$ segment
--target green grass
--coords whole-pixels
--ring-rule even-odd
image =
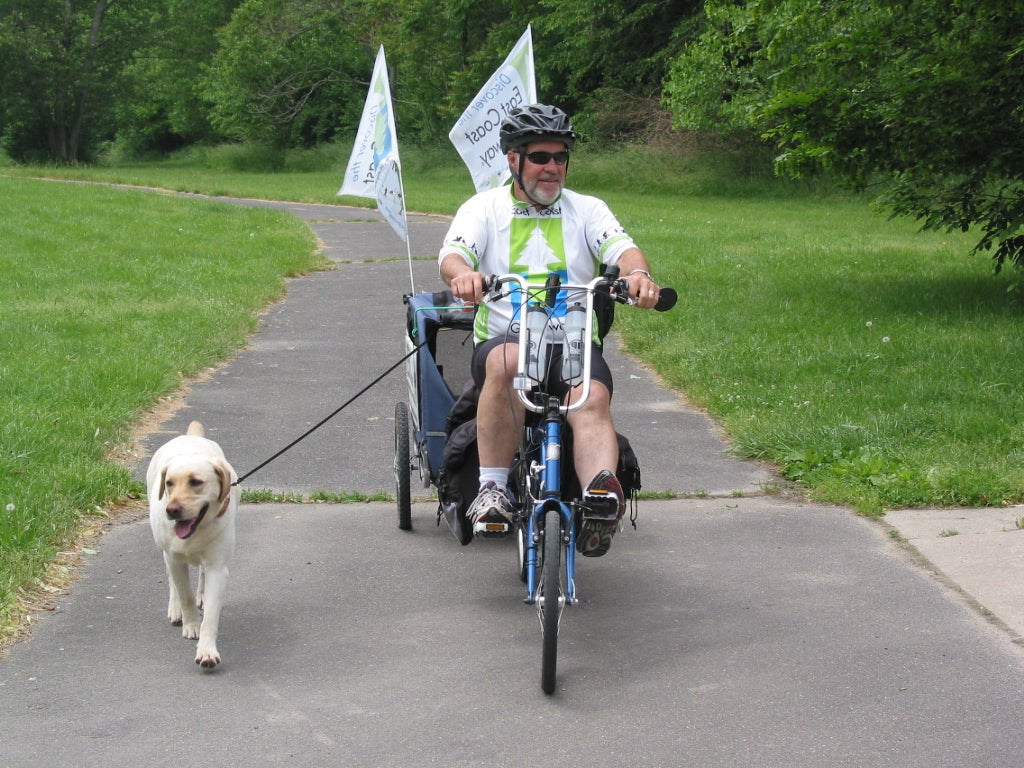
[[[53,555],[72,540],[84,514],[143,491],[126,470],[109,457],[127,447],[132,429],[161,396],[174,390],[186,379],[234,354],[254,331],[260,311],[284,294],[284,278],[323,265],[308,227],[286,214],[94,186],[0,178],[5,214],[0,221],[0,396],[4,406],[0,414],[0,622],[14,606],[19,587],[37,577]]]
[[[669,156],[631,147],[617,152],[578,151],[569,174],[573,187],[605,197],[648,254],[657,279],[680,290],[679,306],[666,315],[619,310],[616,326],[627,348],[654,367],[666,383],[706,410],[725,428],[736,454],[772,463],[814,497],[875,515],[896,507],[1006,504],[1024,501],[1024,318],[1009,291],[1014,275],[994,276],[988,258],[970,255],[971,235],[918,234],[913,221],[891,221],[864,202],[821,188],[780,183],[737,156]],[[255,312],[282,293],[281,276],[311,268],[310,237],[303,224],[282,215],[159,195],[0,178],[7,214],[0,226],[5,280],[0,283],[5,414],[0,460],[0,505],[14,504],[0,527],[0,604],[69,539],[79,516],[137,489],[121,468],[105,458],[158,396],[237,349],[253,329]],[[281,162],[239,147],[194,151],[159,163],[125,163],[79,169],[2,168],[9,178],[52,174],[207,193],[335,203],[348,148],[289,154]],[[452,151],[402,151],[408,209],[451,213],[473,189]],[[204,349],[192,349],[186,340],[204,338]]]
[[[831,199],[662,199],[651,200],[653,210],[630,223],[633,231],[656,234],[644,243],[656,255],[659,276],[681,289],[680,308],[666,316],[622,312],[618,317],[630,350],[651,363],[668,383],[708,410],[727,430],[737,454],[776,463],[787,477],[808,486],[815,497],[876,514],[887,508],[933,505],[996,505],[1019,501],[1024,495],[1024,393],[1020,387],[1024,346],[1021,311],[1007,293],[1010,277],[997,279],[987,258],[968,256],[970,238],[919,234],[909,221],[889,221],[862,203]],[[655,221],[671,210],[673,233]]]

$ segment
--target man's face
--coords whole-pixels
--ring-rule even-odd
[[[540,141],[531,143],[519,150],[526,156],[520,181],[522,188],[530,198],[523,201],[538,203],[545,206],[553,204],[559,197],[564,186],[567,169],[567,162],[558,163],[556,159],[565,159],[568,153],[564,144],[558,141]],[[519,170],[520,152],[513,151],[507,154],[510,167],[515,173]],[[546,153],[549,158],[538,158],[537,153]],[[547,159],[544,163],[533,162],[538,159]]]

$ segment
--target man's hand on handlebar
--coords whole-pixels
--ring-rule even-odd
[[[450,283],[450,287],[455,298],[459,299],[468,303],[479,304],[482,300],[484,293],[484,275],[475,271],[465,271],[453,277]]]
[[[628,286],[628,294],[634,305],[641,308],[648,309],[655,307],[660,296],[660,288],[646,272],[637,270],[623,277]]]

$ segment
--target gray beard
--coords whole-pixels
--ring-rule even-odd
[[[534,201],[546,207],[551,205],[558,200],[561,194],[561,187],[555,194],[547,196],[541,193],[538,188],[538,185],[534,184],[532,188],[527,190],[529,197]]]

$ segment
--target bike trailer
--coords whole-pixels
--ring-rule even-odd
[[[416,468],[425,488],[438,482],[446,437],[446,420],[469,375],[473,347],[472,328],[475,307],[456,302],[449,290],[414,294],[405,297],[406,321],[405,347],[407,354],[420,347],[406,362],[409,406],[400,401],[396,407],[395,443],[396,447],[395,469],[399,510],[399,528],[411,528],[409,517],[409,474]],[[410,419],[412,423],[411,436],[408,428]]]

